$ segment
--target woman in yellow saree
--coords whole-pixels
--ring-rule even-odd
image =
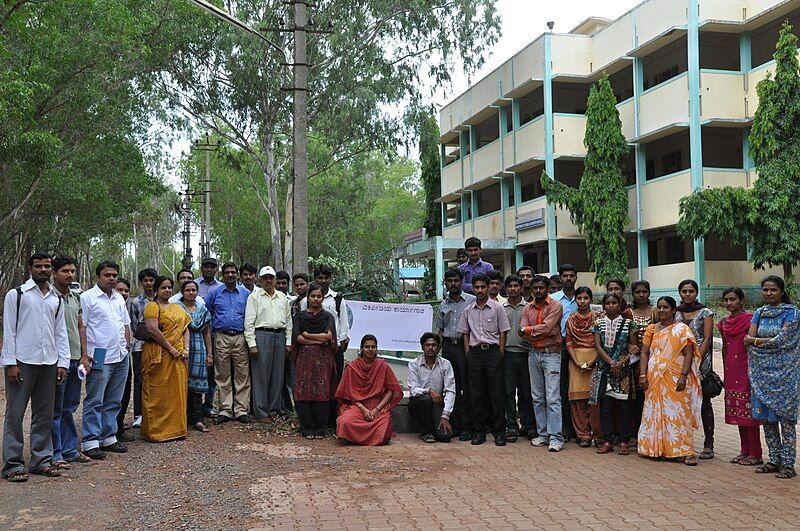
[[[189,333],[188,326],[191,322],[191,317],[179,304],[169,303],[169,298],[172,293],[173,281],[167,277],[158,277],[155,282],[156,300],[146,305],[144,312],[145,325],[151,337],[145,344],[142,356],[141,374],[142,378],[142,405],[143,411],[141,433],[143,439],[152,442],[163,442],[186,437],[187,433],[187,423],[186,408],[188,388],[188,373],[187,362],[189,354]]]
[[[693,333],[687,325],[675,322],[676,302],[672,297],[659,297],[656,309],[660,322],[648,326],[644,336],[640,364],[639,382],[645,393],[644,409],[638,436],[638,455],[650,457],[682,458],[687,465],[693,466],[697,464],[692,432],[701,424],[701,388],[698,376],[699,352]]]

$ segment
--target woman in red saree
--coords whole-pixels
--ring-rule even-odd
[[[391,418],[391,409],[401,401],[403,395],[402,390],[388,363],[377,357],[377,339],[369,333],[362,338],[359,357],[347,365],[335,395],[339,405],[336,432],[337,437],[358,445],[375,446],[387,444],[394,435]]]

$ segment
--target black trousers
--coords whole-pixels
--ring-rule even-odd
[[[410,397],[408,404],[408,413],[420,423],[422,435],[433,434],[436,440],[440,442],[450,442],[453,433],[448,433],[440,428],[440,421],[443,410],[443,404],[435,404],[430,395],[426,394],[420,396]]]
[[[133,369],[129,370],[122,398],[120,411],[117,417],[118,434],[124,433],[124,420],[130,404],[131,392],[133,389],[134,417],[142,416],[142,405],[141,396],[142,392],[141,373],[141,361],[142,351],[134,351],[131,355]]]
[[[710,399],[703,397],[701,408],[701,416],[704,433],[704,448],[709,448],[713,450],[714,446],[714,442],[715,422],[712,404]]]
[[[506,401],[507,432],[520,434],[520,422],[523,435],[528,435],[536,431],[536,426],[531,391],[530,377],[527,352],[514,352],[506,350],[504,356],[504,366]]]
[[[456,387],[456,394],[454,408],[450,418],[455,434],[467,433],[471,434],[474,430],[472,407],[470,396],[470,389],[468,377],[468,362],[461,337],[455,345],[449,338],[444,338],[442,356],[450,362],[453,367]]]
[[[204,415],[202,406],[203,398],[203,393],[197,392],[189,390],[187,398],[187,419],[190,426],[203,421]]]
[[[570,359],[568,351],[562,345],[561,358],[561,371],[560,388],[562,415],[562,434],[565,440],[576,437],[571,417],[571,408],[569,400],[569,367]]]
[[[505,433],[506,416],[505,411],[505,386],[502,356],[498,345],[493,345],[485,350],[479,347],[472,347],[469,352],[468,377],[470,395],[475,433],[485,433],[490,432],[496,437]]]
[[[601,407],[600,411],[602,428],[604,441],[609,442],[613,441],[614,437],[614,411],[615,403],[618,408],[619,414],[619,441],[627,444],[630,440],[631,436],[630,428],[631,424],[631,400],[620,400],[610,396],[603,396],[601,399]]]
[[[336,373],[334,379],[334,389],[338,388],[339,383],[343,374],[344,366],[344,351],[337,350],[334,354],[334,361],[336,369]],[[335,399],[329,402],[329,413],[327,423],[328,427],[336,428],[336,420],[338,416],[338,403]]]
[[[300,425],[300,431],[303,436],[307,436],[324,435],[326,427],[328,423],[330,411],[330,403],[325,401],[295,401],[295,405]]]
[[[129,369],[121,401],[121,405],[120,410],[117,416],[117,435],[124,433],[124,421],[130,402],[132,383],[132,375],[133,371]],[[130,358],[127,363],[131,363]]]

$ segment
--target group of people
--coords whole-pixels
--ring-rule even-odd
[[[342,296],[330,288],[333,270],[323,263],[314,269],[313,282],[302,272],[290,279],[295,292],[288,293],[289,275],[266,265],[257,271],[251,264],[218,263],[215,258],[203,258],[200,278],[182,269],[174,280],[148,267],[137,274],[141,294],[130,298],[131,282],[119,276],[120,266],[109,260],[96,265],[96,284],[84,293],[70,289],[77,271],[73,258],[37,253],[28,258],[29,280],[17,288],[9,290],[4,300],[2,364],[5,372],[6,412],[4,424],[2,476],[12,482],[26,482],[30,473],[56,478],[73,464],[106,459],[108,454],[128,452],[127,442],[135,440],[124,420],[133,397],[134,419],[130,427],[139,427],[142,440],[164,442],[186,437],[189,427],[207,433],[206,418],[218,425],[234,420],[242,423],[269,422],[296,409],[304,437],[321,439],[334,422],[338,438],[357,444],[383,444],[393,435],[389,411],[402,397],[402,390],[388,365],[377,357],[377,340],[369,335],[361,340],[359,359],[344,368],[344,353],[349,342],[347,308]],[[25,471],[23,421],[29,402],[31,406],[30,463]],[[75,420],[85,382],[80,437]]]
[[[319,440],[333,426],[338,439],[361,445],[386,445],[394,435],[390,413],[404,394],[389,364],[378,356],[378,340],[370,334],[361,338],[356,359],[344,365],[344,353],[350,341],[347,302],[330,288],[333,269],[322,263],[309,275],[278,271],[204,258],[197,280],[190,270],[180,270],[176,281],[147,267],[138,274],[140,295],[130,298],[131,286],[111,260],[97,264],[95,286],[81,294],[70,289],[77,270],[71,257],[36,254],[29,257],[29,281],[5,294],[2,363],[5,370],[6,410],[3,441],[3,477],[15,483],[28,480],[28,472],[56,478],[73,463],[105,459],[108,453],[124,453],[133,439],[124,420],[132,396],[135,426],[145,441],[162,442],[186,437],[189,428],[207,433],[206,418],[219,425],[229,422],[267,422],[296,410],[302,437]],[[490,432],[497,447],[527,437],[533,446],[559,453],[572,438],[581,447],[595,446],[598,454],[628,455],[633,448],[640,456],[680,460],[690,466],[715,457],[713,399],[723,391],[723,382],[713,369],[714,312],[698,301],[699,287],[693,279],[679,283],[680,304],[671,296],[661,296],[653,306],[648,282],[634,281],[629,305],[623,279],[608,280],[598,306],[591,288],[579,285],[577,268],[562,264],[556,281],[525,266],[507,277],[481,258],[481,240],[469,237],[465,243],[466,261],[444,273],[445,297],[434,314],[434,331],[420,337],[421,355],[408,364],[409,414],[418,421],[423,442],[450,442],[454,437],[480,446]],[[760,283],[764,305],[752,314],[744,310],[745,294],[735,286],[722,292],[727,315],[717,323],[723,344],[725,421],[738,426],[742,451],[730,462],[784,478],[795,477],[796,422],[800,403],[800,312],[792,303],[781,278],[769,275]],[[27,403],[31,403],[30,464],[25,472],[23,424]],[[74,419],[86,381],[80,438]],[[703,451],[696,455],[692,433],[703,425]],[[767,441],[769,461],[762,460],[760,425]]]
[[[591,288],[577,285],[577,268],[566,263],[559,268],[556,288],[551,277],[536,274],[528,265],[505,277],[481,257],[481,241],[474,237],[466,240],[462,263],[443,274],[447,294],[434,315],[439,338],[422,336],[424,354],[409,365],[410,410],[420,421],[425,442],[448,441],[454,436],[479,446],[490,431],[499,447],[526,435],[533,446],[546,446],[558,453],[571,438],[581,447],[596,446],[596,453],[628,455],[633,447],[641,457],[676,459],[694,467],[700,459],[714,459],[714,415],[711,400],[723,392],[723,381],[713,369],[714,312],[698,301],[699,286],[689,278],[678,285],[680,300],[662,295],[653,306],[648,281],[633,281],[629,305],[624,279],[607,280],[599,306],[595,304]],[[739,426],[741,452],[730,463],[755,467],[756,473],[775,473],[778,478],[795,477],[795,430],[800,402],[800,313],[788,296],[783,279],[767,275],[760,284],[764,305],[752,314],[744,310],[745,294],[739,287],[725,289],[722,300],[729,313],[716,324],[723,340],[725,422]],[[703,451],[696,455],[692,432],[702,426],[704,435]],[[769,461],[762,461],[760,425],[767,441]],[[433,356],[442,344],[442,360]]]

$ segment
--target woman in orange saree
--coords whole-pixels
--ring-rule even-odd
[[[697,464],[692,432],[702,423],[700,413],[702,400],[700,382],[698,377],[699,351],[691,329],[685,324],[675,322],[676,302],[673,297],[659,297],[656,309],[660,322],[648,326],[644,336],[640,364],[639,382],[645,393],[645,400],[637,447],[639,455],[649,457],[682,458],[687,465],[693,466]]]

